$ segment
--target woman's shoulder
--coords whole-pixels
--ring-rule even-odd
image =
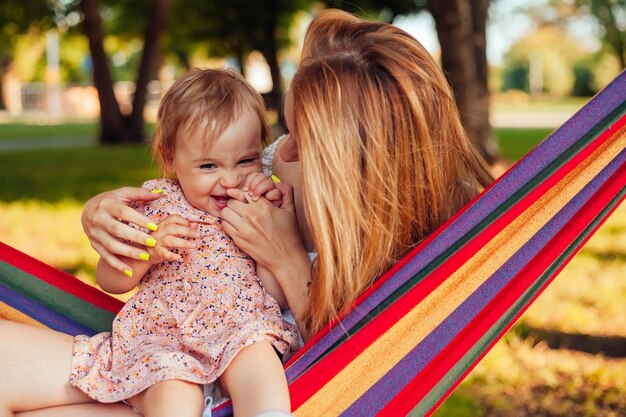
[[[273,166],[275,158],[276,152],[279,142],[281,142],[285,135],[281,135],[273,142],[264,148],[262,156],[263,172],[265,176],[270,177],[273,173]]]

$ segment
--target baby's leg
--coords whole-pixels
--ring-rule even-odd
[[[69,380],[71,369],[73,340],[71,336],[48,329],[31,326],[0,319],[0,417],[11,416],[16,412],[55,406],[91,402],[92,400],[80,390],[70,385]]]
[[[253,417],[265,410],[278,410],[290,412],[290,401],[287,383],[282,364],[276,352],[270,343],[264,341],[248,346],[238,353],[220,378],[221,385],[232,400],[235,417]]]
[[[174,416],[181,417],[200,417],[202,413],[204,404],[204,397],[202,389],[199,385],[181,380],[168,380],[157,383],[136,396],[129,399],[129,403],[146,417]]]

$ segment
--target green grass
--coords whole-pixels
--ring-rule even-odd
[[[44,125],[20,123],[4,123],[0,124],[0,140],[28,138],[39,138],[41,139],[63,137],[93,137],[97,135],[98,130],[98,126],[96,122],[77,122],[75,123],[69,123],[49,125]]]
[[[59,124],[43,124],[21,123],[0,123],[0,141],[7,140],[13,140],[26,138],[31,139],[70,138],[94,138],[98,135],[99,129],[98,122],[93,121],[87,122],[71,122]],[[154,130],[154,122],[149,122],[145,124],[147,134],[151,135]]]
[[[158,176],[158,170],[151,157],[150,151],[146,145],[129,145],[127,146],[101,146],[89,148],[63,148],[24,150],[0,152],[0,201],[11,201],[23,199],[35,199],[48,202],[55,202],[69,199],[83,202],[97,193],[126,185],[140,185],[143,181]]]
[[[534,99],[524,94],[513,95],[506,93],[492,96],[491,112],[504,112],[508,113],[513,112],[519,113],[548,112],[560,113],[559,112],[573,113],[579,109],[588,102],[590,98],[586,97],[564,97],[558,100],[551,98],[544,98]]]
[[[497,128],[493,130],[498,142],[500,153],[502,158],[509,161],[516,161],[528,153],[532,149],[551,134],[554,129],[548,128]]]

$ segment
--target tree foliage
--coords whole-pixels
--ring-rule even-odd
[[[604,42],[618,58],[621,68],[626,68],[626,0],[576,0],[576,4],[595,18],[601,27],[601,35]]]

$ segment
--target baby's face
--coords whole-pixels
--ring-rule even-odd
[[[229,198],[226,193],[227,189],[240,187],[247,176],[254,172],[262,172],[262,161],[261,124],[258,116],[248,109],[215,140],[209,146],[205,146],[201,129],[191,133],[189,137],[177,137],[177,142],[172,167],[187,199],[193,206],[214,216],[220,216],[221,210],[225,207]]]

